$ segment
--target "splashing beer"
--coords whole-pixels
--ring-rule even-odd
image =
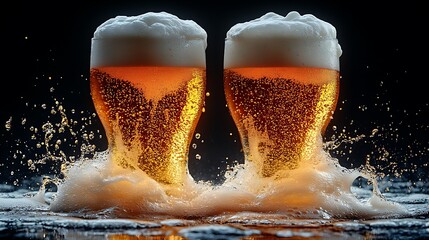
[[[300,163],[311,158],[335,108],[338,96],[339,84],[339,58],[341,54],[341,49],[337,41],[335,28],[327,22],[322,21],[311,15],[300,15],[296,12],[291,12],[285,17],[272,13],[268,13],[258,19],[235,25],[228,31],[225,44],[224,67],[224,86],[229,109],[240,134],[246,161],[250,162],[260,176],[268,177],[273,175],[280,170],[296,168]]]
[[[206,32],[194,22],[189,20],[182,20],[175,16],[164,12],[158,13],[150,13],[130,17],[120,16],[110,19],[98,27],[92,40],[90,81],[92,96],[95,107],[107,134],[111,159],[123,168],[141,169],[149,176],[159,182],[169,184],[181,184],[188,173],[187,165],[189,145],[203,106],[205,87],[205,64]]]

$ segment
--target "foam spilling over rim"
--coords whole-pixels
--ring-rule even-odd
[[[308,67],[315,67],[339,70],[339,57],[343,53],[336,37],[336,30],[334,26],[329,23],[319,19],[310,14],[300,15],[297,11],[292,11],[284,17],[275,13],[271,12],[251,21],[237,24],[232,27],[227,33],[225,44],[224,68],[245,67],[287,66]]]
[[[119,16],[110,19],[101,24],[96,30],[92,39],[91,56],[91,67],[122,66],[180,66],[205,67],[205,50],[207,46],[207,35],[204,29],[192,20],[183,20],[174,15],[164,12],[149,12],[136,16]]]

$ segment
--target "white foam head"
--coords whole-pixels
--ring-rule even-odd
[[[192,20],[183,20],[174,15],[164,12],[149,12],[144,14],[136,16],[119,16],[109,19],[97,28],[92,39],[91,58],[91,67],[116,66],[180,66],[205,67],[205,51],[207,44],[207,35],[204,29]]]
[[[227,33],[225,44],[224,67],[229,68],[237,67],[294,66],[316,67],[339,70],[339,61],[342,51],[336,37],[336,31],[335,27],[328,23],[317,18],[311,14],[301,15],[298,12],[292,11],[284,17],[280,15],[270,12],[257,19],[247,22],[234,25]]]

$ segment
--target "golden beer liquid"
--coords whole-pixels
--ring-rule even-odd
[[[339,71],[320,68],[294,67],[246,67],[224,69],[224,85],[228,107],[240,134],[246,161],[253,162],[260,176],[267,177],[272,176],[279,170],[296,168],[300,162],[310,158],[316,146],[318,136],[323,133],[329,122],[336,105],[339,91]]]
[[[95,107],[108,136],[109,148],[112,159],[119,165],[125,168],[140,169],[156,181],[168,184],[179,184],[183,182],[188,170],[187,160],[190,143],[203,106],[205,90],[205,69],[192,67],[165,67],[150,66],[146,67],[102,67],[92,68],[90,74],[91,93]]]

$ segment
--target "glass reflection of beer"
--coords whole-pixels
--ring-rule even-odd
[[[235,25],[228,31],[225,43],[224,68],[224,86],[228,107],[239,132],[246,161],[250,162],[260,176],[267,177],[273,176],[280,170],[295,169],[301,162],[310,160],[321,139],[321,135],[329,123],[336,105],[339,88],[339,58],[341,54],[341,49],[337,41],[335,28],[328,23],[320,20],[311,15],[300,15],[296,12],[291,12],[285,17],[272,13],[268,13],[260,18],[249,22]]]
[[[120,16],[109,20],[98,27],[92,40],[90,81],[92,98],[96,109],[108,137],[109,153],[112,160],[124,168],[140,169],[156,181],[167,184],[181,184],[188,173],[187,164],[190,142],[202,109],[205,90],[205,60],[206,32],[194,22],[180,19],[173,15],[164,12],[158,13],[151,13],[130,17]]]

